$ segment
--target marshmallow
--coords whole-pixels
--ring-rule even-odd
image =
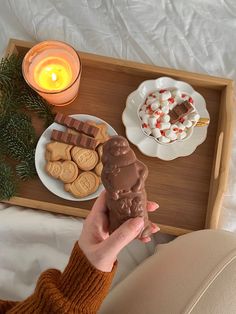
[[[159,91],[156,91],[151,94],[157,98],[155,99],[159,99],[160,97],[160,95]]]
[[[170,120],[170,116],[169,115],[165,115],[161,118],[162,122],[169,122]]]
[[[157,99],[151,96],[147,96],[149,97],[146,99],[146,105],[150,105]]]
[[[150,117],[149,120],[149,124],[150,128],[155,128],[156,126],[157,118],[155,117]]]
[[[172,124],[170,128],[171,131],[176,132],[179,130],[178,126],[176,124]]]
[[[192,126],[192,122],[190,120],[186,119],[183,123],[183,124],[186,128],[190,128]]]
[[[161,112],[159,111],[155,111],[154,114],[155,118],[158,119],[160,118],[161,114]]]
[[[189,96],[184,92],[182,92],[181,95],[181,97],[183,101],[188,100],[189,100]],[[185,95],[185,96],[184,97],[184,95]]]
[[[181,98],[181,94],[179,90],[178,89],[174,89],[171,91],[172,97],[180,96]]]
[[[167,100],[162,102],[161,101],[161,105],[162,107],[169,106],[169,101]]]
[[[162,111],[164,114],[168,114],[169,112],[169,105],[164,106],[162,107]]]
[[[161,123],[160,124],[160,130],[163,130],[168,129],[172,126],[171,125],[168,121],[167,123],[163,122]]]
[[[158,109],[160,105],[159,101],[157,100],[155,100],[151,105],[151,109],[154,111]]]
[[[174,140],[178,139],[177,138],[177,136],[175,132],[171,130],[167,130],[165,133],[166,137],[173,141]]]
[[[160,97],[161,101],[164,101],[169,99],[170,97],[171,99],[171,92],[170,91],[166,91],[162,93],[160,93]]]
[[[186,138],[187,134],[187,133],[183,131],[183,132],[177,134],[177,138],[178,140],[182,140],[182,139]]]
[[[182,103],[184,101],[189,99],[189,96],[186,95],[183,99],[182,95],[186,93],[183,93],[179,90],[178,89],[173,91],[172,92],[172,96],[175,100],[176,105],[178,103]]]
[[[143,123],[148,124],[149,116],[149,115],[145,113],[144,115],[143,113],[142,119]]]
[[[153,129],[152,130],[152,135],[156,138],[160,138],[162,135],[159,129],[157,128]]]
[[[194,122],[196,122],[200,119],[200,115],[196,112],[192,112],[194,113],[190,113],[188,116],[188,119]]]
[[[185,130],[186,126],[185,128],[185,125],[180,122],[177,122],[176,124],[179,129],[184,130]]]
[[[180,96],[176,96],[175,99],[176,103],[179,104],[185,101],[185,99],[184,99]]]
[[[168,138],[164,136],[161,136],[159,139],[160,142],[163,143],[169,143],[171,140]]]

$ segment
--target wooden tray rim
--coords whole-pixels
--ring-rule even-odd
[[[224,136],[215,148],[215,159],[212,166],[208,205],[206,213],[205,228],[217,228],[218,226],[220,211],[223,199],[223,195],[227,187],[229,168],[229,162],[231,154],[233,128],[234,122],[233,116],[231,112],[233,108],[233,96],[234,80],[191,72],[144,64],[132,61],[103,56],[84,52],[79,52],[80,57],[88,63],[95,64],[99,67],[108,67],[117,70],[129,70],[134,72],[138,71],[156,73],[159,75],[175,77],[180,77],[184,80],[189,80],[195,84],[202,86],[209,87],[222,90],[221,106],[224,105],[226,110],[226,118],[227,122],[224,126]],[[19,197],[14,197],[4,203],[29,207],[61,214],[76,216],[84,218],[88,215],[89,210],[67,206]],[[6,55],[12,54],[19,47],[26,48],[30,48],[36,43],[15,39],[10,39],[6,51]],[[165,225],[160,225],[161,231],[170,234],[179,235],[194,231],[192,230]],[[217,190],[215,199],[209,200],[211,195],[216,188]],[[217,138],[220,138],[219,124]],[[216,178],[218,186],[216,187]]]

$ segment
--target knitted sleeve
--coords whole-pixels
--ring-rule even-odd
[[[34,293],[28,298],[22,302],[0,301],[0,313],[15,313],[19,314],[40,313],[56,314],[65,313],[77,313],[92,314],[96,313],[107,294],[115,272],[117,265],[116,263],[111,272],[103,272],[98,270],[93,266],[89,262],[77,243],[76,243],[74,247],[68,264],[63,273],[55,269],[50,269],[42,273],[39,278]]]

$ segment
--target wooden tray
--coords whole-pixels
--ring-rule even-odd
[[[148,166],[150,172],[147,182],[148,199],[159,202],[160,208],[156,212],[151,214],[151,219],[159,224],[162,232],[178,235],[200,229],[217,227],[223,195],[226,188],[229,166],[229,160],[231,151],[233,98],[233,81],[231,80],[148,65],[80,52],[83,68],[81,83],[78,97],[72,104],[62,108],[55,107],[55,110],[68,114],[85,113],[98,116],[113,126],[119,134],[126,135],[121,119],[127,96],[144,80],[157,78],[161,76],[170,76],[175,79],[185,81],[192,85],[196,91],[203,95],[206,101],[211,120],[206,141],[190,156],[166,162],[158,159],[145,156],[140,153],[136,147],[131,145],[138,157]],[[9,203],[73,216],[86,217],[94,201],[76,202],[64,200],[49,192],[42,184],[39,179],[35,178],[29,182],[22,183],[18,195],[7,202]],[[17,53],[26,53],[28,49],[32,47],[33,43],[11,39],[6,54]]]

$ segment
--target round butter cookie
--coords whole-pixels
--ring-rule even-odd
[[[75,181],[70,184],[65,184],[65,190],[71,193],[76,197],[84,197],[93,193],[98,189],[99,185],[99,179],[96,175],[95,173],[89,171],[87,172],[82,172]]]
[[[95,167],[98,162],[98,155],[96,151],[88,149],[82,148],[76,146],[72,148],[71,153],[72,158],[81,170],[87,171],[92,169]]]
[[[96,165],[95,169],[94,169],[96,174],[100,177],[101,177],[101,173],[102,173],[103,166],[102,162],[100,162]]]
[[[58,161],[54,161],[54,162],[49,161],[49,163],[48,161],[45,168],[47,173],[53,177],[55,178],[59,178],[62,168],[62,163]]]
[[[78,167],[75,162],[71,161],[64,161],[62,164],[62,169],[60,174],[59,177],[64,183],[70,183],[74,181],[78,176],[78,171],[79,173]]]

